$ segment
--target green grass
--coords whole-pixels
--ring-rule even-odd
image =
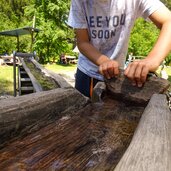
[[[11,66],[0,66],[0,95],[13,95],[13,67]]]
[[[169,77],[168,79],[171,83],[171,67],[169,67],[165,68],[165,69]]]
[[[43,66],[45,67],[45,68],[55,72],[59,73],[67,71],[69,72],[70,71],[75,71],[76,69],[76,65],[74,64],[48,64]]]
[[[167,66],[169,67],[165,67],[164,69],[166,72],[168,76],[168,79],[171,83],[171,66]],[[160,76],[159,72],[160,74],[161,68],[160,66],[159,69],[158,68],[157,72]]]
[[[0,95],[13,95],[13,66],[3,65],[5,66],[0,66]],[[46,64],[48,65],[44,65],[44,67],[55,72],[59,73],[72,71],[76,70],[76,65],[72,64],[63,65],[61,64],[48,64],[50,65]],[[46,83],[48,87],[52,85],[49,85],[49,81],[46,82]]]

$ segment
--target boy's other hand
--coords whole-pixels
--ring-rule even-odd
[[[157,68],[158,67],[156,63],[149,60],[144,59],[142,60],[137,60],[130,63],[126,69],[124,73],[126,77],[128,77],[131,81],[133,86],[135,86],[142,87],[146,80],[147,76],[150,71],[155,71]]]
[[[117,61],[108,59],[108,60],[104,62],[99,66],[99,70],[100,74],[102,74],[105,78],[109,79],[115,77],[117,77],[119,73],[119,65]]]

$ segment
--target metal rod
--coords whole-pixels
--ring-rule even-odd
[[[14,97],[16,97],[16,93],[17,95],[16,90],[16,53],[14,50],[13,55],[13,73],[14,87]]]
[[[18,53],[20,49],[19,50],[20,46],[19,48],[20,45],[19,44],[19,36],[17,36],[17,49]]]

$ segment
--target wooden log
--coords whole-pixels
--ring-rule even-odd
[[[38,92],[43,91],[42,86],[40,84],[33,75],[30,71],[30,70],[27,66],[22,58],[19,58],[21,62],[23,67],[29,76],[29,78],[30,78],[33,85],[34,91],[34,92]]]
[[[59,86],[61,88],[68,88],[72,87],[65,79],[58,74],[53,72],[53,71],[48,70],[40,65],[37,61],[32,58],[30,58],[30,61],[34,64],[36,68],[40,70],[44,75],[45,73],[45,76],[50,77],[55,80],[55,81]]]
[[[171,117],[171,113],[167,105],[166,95],[162,95],[156,94],[152,96],[152,97],[142,116],[139,124],[134,135],[131,143],[119,163],[113,171],[170,171],[171,169]]]
[[[106,99],[101,103],[90,103],[80,110],[77,110],[76,114],[72,115],[70,114],[71,110],[65,116],[55,120],[42,128],[23,137],[18,137],[18,139],[14,140],[7,144],[4,148],[0,149],[0,170],[10,171],[23,169],[31,171],[34,170],[54,170],[59,171],[64,170],[68,171],[70,170],[77,171],[90,170],[103,171],[112,170],[116,165],[121,157],[132,137],[134,131],[137,125],[137,123],[143,111],[143,107],[136,107],[126,106],[122,103],[118,102],[113,99]],[[77,100],[79,104],[81,100]],[[76,101],[72,104],[76,103]]]
[[[171,83],[167,80],[154,76],[149,76],[147,80],[142,88],[140,88],[136,86],[133,86],[132,87],[130,79],[129,81],[124,75],[122,70],[121,73],[119,77],[117,78],[113,78],[109,80],[105,80],[105,81],[107,88],[108,94],[112,94],[112,97],[119,100],[123,101],[132,105],[138,104],[139,105],[146,106],[148,103],[152,95],[156,93],[157,94],[163,93],[169,88],[170,84]]]
[[[66,89],[59,88],[49,91],[34,93],[27,95],[11,98],[0,101],[0,147],[5,142],[16,136],[16,137],[20,134],[25,134],[33,132],[41,127],[46,125],[54,120],[54,118],[59,118],[62,116],[62,112],[70,110],[70,114],[71,113],[83,107],[87,103],[87,99],[79,93],[74,88]]]

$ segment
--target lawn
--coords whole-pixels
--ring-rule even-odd
[[[168,79],[171,83],[171,66],[166,66],[164,69],[166,72],[168,76]],[[160,66],[159,69],[158,68],[157,72],[160,76],[159,72],[160,74]]]
[[[13,66],[3,65],[4,66],[0,66],[0,96],[3,95],[13,95]],[[46,64],[48,65],[44,65],[44,67],[57,73],[63,73],[73,71],[77,70],[76,69],[76,65],[74,64],[60,65],[62,64]]]
[[[45,67],[45,68],[58,73],[67,72],[71,71],[75,71],[76,69],[76,64],[48,64],[43,66]]]
[[[0,66],[0,95],[13,95],[13,67],[11,66],[5,65],[7,66]]]
[[[171,83],[171,67],[166,67],[165,69],[169,77],[168,79]]]

